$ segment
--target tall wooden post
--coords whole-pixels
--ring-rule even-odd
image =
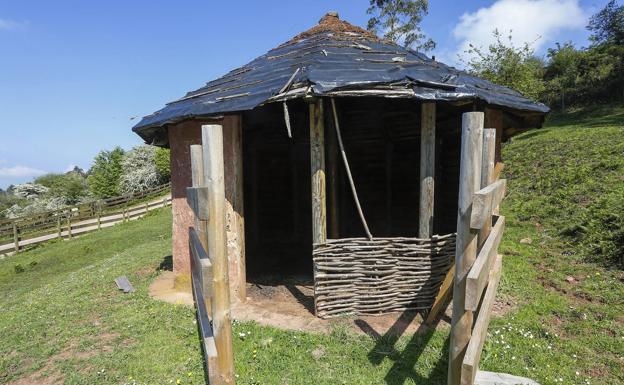
[[[233,354],[231,328],[229,279],[228,272],[228,261],[226,243],[225,212],[224,160],[223,153],[223,133],[221,125],[202,125],[203,165],[205,182],[208,188],[208,204],[209,210],[207,250],[213,264],[214,290],[212,309],[213,319],[213,326],[217,351],[219,358],[218,363],[223,382],[227,384],[234,384]]]
[[[480,185],[480,189],[485,188],[493,182],[493,173],[495,165],[496,133],[496,129],[492,129],[488,128],[483,130],[483,147],[481,165]],[[479,247],[484,243],[490,233],[492,226],[492,221],[488,219],[479,233],[479,239],[478,241]]]
[[[419,221],[419,238],[427,238],[431,237],[433,230],[434,200],[435,174],[435,134],[436,106],[435,102],[423,102],[421,108],[421,135],[420,158],[420,186]]]
[[[495,129],[496,131],[495,162],[502,162],[502,157],[501,153],[503,130],[503,110],[491,108],[486,106],[485,111],[484,123],[485,127]]]
[[[325,167],[324,140],[324,124],[323,103],[322,99],[316,99],[309,104],[310,132],[310,150],[311,172],[312,222],[312,237],[313,244],[320,244],[325,243],[327,238],[326,225],[326,190]],[[316,277],[317,273],[316,268],[314,268],[314,279],[316,284]],[[317,307],[315,295],[315,312]]]
[[[69,208],[68,213],[66,220],[67,219],[68,237],[68,238],[72,238],[71,218],[72,214],[71,209],[70,210]]]
[[[461,380],[461,370],[463,358],[470,339],[473,320],[473,312],[465,310],[466,276],[476,258],[477,250],[477,232],[470,229],[473,195],[480,188],[484,114],[480,112],[469,112],[462,115],[462,125],[459,192],[455,265],[456,266],[453,293],[453,309],[451,327],[448,376],[448,385],[459,385]]]
[[[327,188],[328,234],[329,238],[334,239],[339,238],[339,214],[338,191],[338,161],[339,151],[336,140],[336,136],[333,132],[333,128],[330,123],[326,133],[327,145]]]

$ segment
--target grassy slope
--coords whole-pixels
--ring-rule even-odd
[[[510,180],[509,197],[502,208],[509,221],[502,249],[506,256],[499,298],[512,306],[508,312],[492,321],[481,368],[532,377],[544,384],[619,384],[624,382],[624,304],[624,276],[608,263],[587,263],[586,245],[581,248],[558,234],[572,224],[581,223],[597,197],[617,195],[622,187],[622,169],[616,150],[622,144],[622,108],[582,122],[583,113],[571,120],[554,120],[547,129],[522,134],[503,150]],[[148,285],[158,273],[158,266],[170,252],[170,209],[165,209],[145,219],[108,229],[70,241],[54,243],[0,262],[0,384],[37,373],[69,384],[151,383],[204,383],[193,309],[152,301],[147,294]],[[436,330],[402,338],[395,344],[390,338],[377,341],[351,334],[338,322],[329,336],[280,331],[247,323],[234,325],[236,361],[239,384],[445,384],[448,327],[442,325]],[[113,285],[113,278],[126,274],[138,291],[129,295],[120,294]],[[27,271],[16,275],[14,267],[19,262]],[[593,234],[591,224],[586,224],[584,234]],[[603,205],[618,201],[611,196]],[[519,243],[529,237],[532,243]],[[572,204],[577,199],[583,206]]]

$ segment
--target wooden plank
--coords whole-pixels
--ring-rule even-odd
[[[421,108],[420,167],[420,190],[419,213],[419,238],[429,238],[433,233],[434,199],[435,177],[435,134],[436,106],[435,102],[423,102]]]
[[[482,247],[466,279],[466,294],[465,309],[473,311],[477,309],[479,303],[484,289],[487,284],[490,271],[498,253],[498,248],[502,239],[505,225],[505,217],[499,216],[496,221],[496,223]]]
[[[465,311],[465,278],[476,257],[477,247],[477,233],[470,230],[470,222],[472,207],[473,195],[479,187],[482,155],[483,123],[483,112],[469,112],[462,115],[462,125],[460,167],[460,179],[458,199],[458,210],[455,263],[456,268],[454,280],[453,295],[453,307],[449,353],[448,385],[459,385],[461,380],[461,372],[464,353],[470,339],[473,316],[471,311]]]
[[[504,197],[506,186],[506,179],[500,179],[475,193],[472,202],[472,208],[470,220],[470,227],[473,229],[481,229],[485,225],[486,221],[490,221],[493,214],[493,210],[498,206]]]
[[[126,276],[121,276],[115,279],[116,286],[125,293],[129,293],[134,291],[133,287]]]
[[[461,385],[470,385],[474,384],[475,377],[478,370],[478,366],[492,311],[492,307],[495,301],[496,293],[500,279],[502,267],[502,255],[497,255],[493,268],[489,275],[489,282],[477,315],[471,338],[466,350],[461,369]]]
[[[426,324],[431,325],[439,315],[445,310],[449,303],[451,298],[453,286],[453,282],[455,271],[455,265],[453,264],[447,273],[441,285],[438,293],[430,310],[426,320]]]
[[[209,191],[207,187],[187,187],[187,202],[197,218],[205,221],[209,219],[208,200],[208,191]]]
[[[528,378],[516,376],[504,373],[500,373],[483,371],[478,371],[475,380],[475,385],[540,385],[537,382]]]
[[[194,265],[196,268],[200,279],[202,292],[205,298],[210,298],[211,294],[213,291],[213,268],[209,256],[206,252],[197,232],[194,228],[189,228],[189,240],[191,255]]]
[[[339,190],[338,159],[339,152],[336,135],[331,134],[334,129],[331,119],[329,121],[326,138],[327,144],[327,152],[326,156],[327,160],[327,199],[328,221],[328,235],[330,239],[338,239],[340,235],[339,234]]]
[[[208,221],[208,242],[207,252],[211,259],[213,266],[213,281],[212,310],[215,339],[217,350],[219,356],[218,363],[220,378],[227,384],[234,383],[234,367],[231,328],[230,301],[228,262],[226,247],[225,208],[224,164],[223,147],[223,134],[221,125],[202,125],[202,131],[204,180],[209,190],[208,198],[210,215]]]
[[[208,375],[209,384],[214,385],[222,384],[219,374],[218,361],[218,356],[213,329],[211,325],[205,301],[200,289],[201,285],[196,280],[193,276],[192,284],[196,307],[198,322],[202,340],[202,346],[205,359],[206,371]]]

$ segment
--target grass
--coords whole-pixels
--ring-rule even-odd
[[[600,225],[586,221],[588,217],[622,211],[616,204],[623,185],[621,157],[623,108],[576,112],[570,117],[554,117],[544,129],[528,132],[514,138],[503,150],[510,193],[502,208],[508,223],[501,249],[505,257],[496,315],[491,324],[480,368],[530,377],[544,385],[573,384],[624,384],[624,276],[605,246],[617,231],[617,221],[611,221],[612,231],[600,233]],[[55,242],[0,261],[0,384],[29,379],[34,383],[100,384],[199,384],[204,382],[202,364],[193,309],[151,300],[146,291],[170,253],[171,216],[169,208],[158,210],[143,219],[101,230],[72,240]],[[246,322],[234,324],[237,384],[446,384],[448,326],[442,322],[437,329],[395,339],[386,337],[376,340],[353,333],[338,319],[329,335],[283,331]],[[124,295],[115,288],[113,279],[126,274],[137,292]],[[602,244],[601,253],[591,253],[594,244]],[[584,227],[582,231],[568,231],[576,225]],[[20,264],[24,271],[17,273],[15,265]]]

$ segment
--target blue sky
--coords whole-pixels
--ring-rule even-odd
[[[282,1],[179,1],[137,0],[130,1],[28,0],[13,1],[0,0],[0,188],[30,180],[36,175],[47,172],[62,172],[74,165],[87,169],[97,152],[119,145],[127,149],[142,142],[130,131],[137,119],[160,108],[167,102],[173,100],[236,67],[244,64],[313,25],[328,10],[338,11],[341,18],[362,26],[366,25],[368,0],[333,1],[317,0]],[[433,53],[438,60],[455,63],[457,55],[468,42],[486,45],[494,28],[512,29],[518,43],[537,40],[535,46],[539,54],[555,42],[571,40],[580,46],[586,45],[587,33],[584,28],[588,17],[606,4],[607,0],[527,0],[467,1],[433,0],[422,27],[439,45]]]

